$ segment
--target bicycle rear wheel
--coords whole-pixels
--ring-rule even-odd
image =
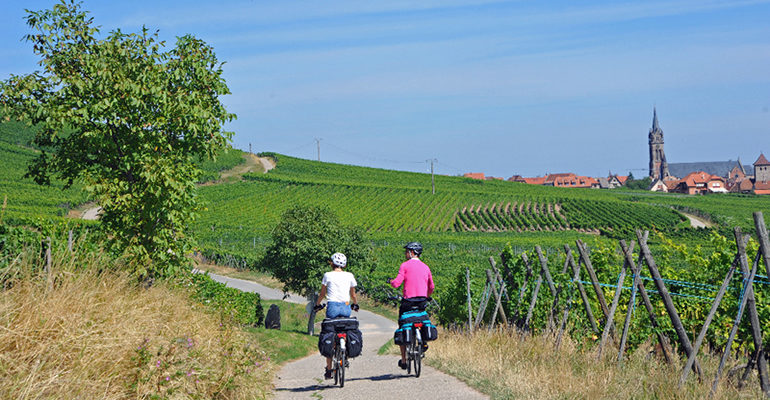
[[[421,373],[421,364],[423,348],[421,339],[417,338],[415,334],[414,355],[414,368],[416,377],[420,377]]]
[[[406,344],[406,350],[405,350],[407,358],[406,362],[407,366],[407,375],[412,373],[411,372],[412,368],[413,350],[413,340]]]
[[[345,379],[345,366],[347,359],[346,354],[346,350],[342,350],[338,367],[339,371],[339,383],[341,388],[344,387]]]
[[[333,360],[334,380],[334,385],[338,385],[340,376],[339,373],[339,367],[340,349],[338,345],[335,351]]]

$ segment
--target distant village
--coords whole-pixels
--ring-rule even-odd
[[[761,152],[753,165],[743,165],[739,157],[737,161],[696,162],[692,163],[668,163],[664,150],[663,132],[658,121],[656,109],[654,109],[652,127],[649,132],[649,182],[648,190],[653,191],[690,194],[735,193],[770,195],[770,162]],[[506,180],[529,184],[560,187],[581,188],[611,189],[625,186],[629,180],[629,176],[609,173],[607,177],[594,177],[582,176],[571,173],[555,173],[540,177],[523,177],[517,174]],[[465,173],[464,177],[483,180],[505,180],[500,177],[487,176],[483,173]]]

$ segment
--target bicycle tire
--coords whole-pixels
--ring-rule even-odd
[[[338,359],[339,361],[340,352],[339,345],[335,350],[333,361],[334,375],[334,385],[337,385],[339,382],[339,364]]]
[[[412,366],[413,343],[413,339],[408,343],[406,345],[406,350],[405,350],[407,358],[406,365],[407,363],[407,375],[411,374]]]
[[[412,336],[414,341],[413,348],[413,352],[415,376],[419,377],[421,373],[422,348],[422,342],[420,333],[418,328],[413,328],[413,332],[414,331]]]
[[[346,351],[342,349],[340,359],[338,367],[340,372],[340,378],[339,380],[340,388],[344,388],[345,378],[345,371],[346,355]]]
[[[421,374],[421,368],[422,352],[423,354],[422,348],[423,348],[421,340],[420,340],[416,342],[415,359],[415,376],[419,378]]]

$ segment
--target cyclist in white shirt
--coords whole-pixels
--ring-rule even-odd
[[[345,255],[341,253],[334,253],[328,261],[333,271],[326,272],[323,277],[322,282],[322,286],[316,303],[315,310],[321,309],[321,302],[325,296],[327,298],[326,313],[326,318],[347,317],[351,316],[351,310],[358,311],[357,299],[355,289],[357,283],[353,274],[344,270],[347,263],[347,259]],[[327,357],[327,364],[324,377],[327,379],[332,379],[332,359]],[[352,297],[353,302],[350,301]]]

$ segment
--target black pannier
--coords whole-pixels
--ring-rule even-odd
[[[347,356],[351,358],[356,357],[360,355],[363,347],[362,334],[358,328],[359,324],[357,319],[353,317],[342,317],[340,318],[328,318],[323,320],[321,326],[321,331],[319,338],[318,348],[322,356],[329,357],[333,357],[334,348],[337,341],[337,333],[345,332],[347,335]]]
[[[411,330],[411,326],[406,327],[397,329],[394,333],[394,343],[397,345],[404,345],[408,344],[411,340],[412,331]]]
[[[336,332],[332,331],[328,331],[326,332],[322,331],[319,335],[318,349],[322,356],[327,357],[332,357],[333,355],[336,338]]]
[[[428,322],[423,324],[420,332],[423,340],[426,341],[432,341],[437,339],[437,327],[428,321]]]
[[[354,330],[350,330],[346,332],[347,336],[347,357],[352,358],[360,356],[363,347],[362,334],[360,330],[356,329]]]

